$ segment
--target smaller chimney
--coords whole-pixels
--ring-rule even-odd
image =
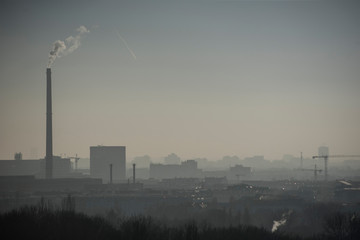
[[[112,178],[112,164],[110,164],[110,184],[112,184],[113,183]]]
[[[133,182],[135,185],[135,168],[136,164],[134,162],[133,167]]]
[[[14,159],[17,160],[22,160],[22,154],[20,151],[19,153],[15,153],[14,155]]]

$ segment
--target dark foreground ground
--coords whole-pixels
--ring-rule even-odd
[[[72,207],[58,208],[49,207],[43,204],[35,206],[26,206],[0,215],[0,228],[2,236],[8,236],[7,239],[107,239],[161,240],[164,239],[180,240],[184,239],[189,240],[205,240],[248,239],[275,239],[279,240],[286,239],[305,239],[298,236],[293,236],[277,231],[273,233],[263,228],[243,225],[223,227],[213,227],[205,223],[200,223],[190,220],[188,222],[179,224],[175,226],[167,224],[166,221],[161,221],[148,217],[143,216],[125,217],[118,220],[115,224],[104,217],[96,216],[89,216],[82,213],[75,212]],[[307,239],[360,239],[360,219],[358,215],[339,214],[340,213],[327,220],[327,224],[324,233],[313,236]]]

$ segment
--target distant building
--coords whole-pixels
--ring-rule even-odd
[[[228,171],[224,170],[215,170],[213,171],[205,171],[203,172],[203,176],[206,178],[226,178],[228,173]]]
[[[230,167],[229,173],[228,176],[229,179],[238,179],[240,177],[245,176],[249,176],[251,173],[251,168],[249,167],[245,167],[241,165],[235,165],[234,167]]]
[[[180,165],[174,164],[155,164],[151,163],[150,166],[150,178],[161,179],[167,178],[171,178],[180,177]]]
[[[110,182],[110,164],[112,164],[112,178],[114,182],[124,181],[126,178],[126,150],[125,146],[90,146],[90,176],[94,178],[101,178],[105,184],[106,183]]]
[[[325,146],[320,146],[318,149],[318,156],[328,156],[329,154],[329,148]]]
[[[204,179],[203,186],[204,188],[213,189],[221,189],[227,186],[228,182],[226,177],[205,177]]]
[[[181,176],[187,178],[192,178],[201,177],[202,172],[199,168],[198,170],[197,162],[194,160],[188,160],[186,161],[181,163]]]
[[[22,153],[20,152],[14,154],[14,159],[17,160],[22,160]]]
[[[138,168],[136,164],[136,181],[140,179],[149,179],[150,175],[149,174],[149,168]],[[126,178],[131,180],[133,176],[133,169],[132,167],[127,169],[127,174],[125,175],[128,177]]]
[[[170,178],[168,179],[162,179],[162,181],[160,183],[161,188],[164,189],[194,189],[196,186],[200,185],[200,180],[197,178]]]
[[[15,156],[15,160],[0,160],[0,176],[21,176],[28,175],[33,176],[37,178],[45,178],[45,160],[43,159],[21,160]],[[71,176],[71,162],[69,158],[62,158],[58,156],[53,156],[53,178],[65,178]]]
[[[65,178],[70,177],[71,167],[71,163],[70,158],[62,158],[58,156],[53,156],[53,177],[56,178]],[[41,170],[41,175],[46,173],[42,171],[45,169],[45,160],[43,160],[40,162]],[[44,175],[43,175],[44,177],[46,176]]]
[[[0,176],[15,176],[30,175],[38,177],[40,177],[41,173],[41,160],[37,159],[38,160],[0,160]]]
[[[176,164],[150,164],[150,178],[162,179],[169,178],[197,178],[202,176],[202,170],[198,169],[197,166],[197,162],[194,160],[186,160],[188,161],[181,162],[181,164],[180,165]]]
[[[218,179],[225,178],[229,180],[237,180],[244,179],[241,177],[247,177],[251,175],[251,167],[245,167],[242,165],[238,165],[238,164],[233,167],[231,167],[227,170],[208,171],[204,171],[203,174],[205,178],[214,179]]]
[[[269,161],[264,159],[264,156],[252,156],[254,157],[250,157],[244,158],[243,164],[250,167],[257,168],[266,168],[270,166],[270,162]]]
[[[102,185],[101,179],[87,178],[64,178],[42,179],[38,179],[33,176],[29,175],[24,175],[20,176],[0,176],[0,194],[7,194],[15,192],[21,192],[21,194],[32,194],[31,199],[27,199],[30,203],[32,199],[36,199],[37,192],[45,192],[60,191],[67,192],[71,191],[82,192],[87,190],[90,188],[98,187]],[[0,210],[4,206],[0,206]]]
[[[179,157],[174,153],[169,154],[166,158],[165,156],[164,160],[165,164],[175,164],[177,165],[181,163],[181,161],[180,157]]]

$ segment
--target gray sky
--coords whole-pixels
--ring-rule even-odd
[[[154,159],[164,157],[173,151],[183,159],[202,157],[216,160],[225,155],[237,155],[241,158],[256,155],[263,155],[268,159],[278,159],[287,154],[310,156],[316,154],[320,145],[327,145],[333,154],[360,154],[360,1],[304,1],[300,0],[280,1],[76,1],[1,1],[0,9],[0,159],[12,159],[15,152],[22,152],[25,158],[45,156],[45,127],[46,67],[53,42],[76,35],[76,29],[83,24],[91,31],[81,38],[81,46],[72,53],[57,59],[52,66],[53,94],[53,131],[54,153],[89,157],[89,145],[126,145],[128,158],[148,154]]]

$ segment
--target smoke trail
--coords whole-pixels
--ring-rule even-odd
[[[81,26],[76,30],[78,33],[75,37],[71,36],[65,39],[65,42],[60,40],[55,41],[53,45],[53,49],[52,49],[49,54],[48,69],[52,65],[57,57],[61,57],[71,53],[77,49],[81,44],[81,39],[84,34],[90,32],[85,26]]]
[[[128,45],[125,39],[121,36],[119,32],[118,31],[116,32],[118,36],[122,41],[130,53],[134,59],[135,60],[136,60],[136,56],[132,50]]]

